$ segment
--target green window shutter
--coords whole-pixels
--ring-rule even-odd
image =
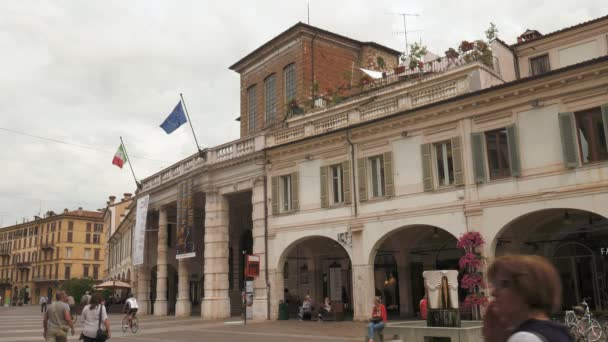
[[[272,196],[272,214],[278,214],[279,212],[279,176],[275,176],[271,178]]]
[[[299,174],[298,172],[294,172],[292,173],[291,174],[291,184],[292,188],[291,197],[291,206],[292,210],[296,211],[299,210]]]
[[[575,139],[575,132],[573,118],[573,113],[569,112],[564,113],[560,113],[558,114],[560,129],[562,144],[563,153],[565,166],[568,168],[574,168],[578,166],[578,152]]]
[[[606,146],[608,149],[608,104],[605,104],[601,106],[602,116],[603,120],[604,130],[606,141]]]
[[[509,161],[511,176],[515,177],[519,177],[521,174],[521,169],[519,153],[519,149],[515,125],[511,125],[506,127],[507,133],[508,150],[509,156]]]
[[[453,162],[454,180],[454,185],[464,185],[464,178],[462,158],[462,141],[461,137],[455,137],[451,139],[452,153]]]
[[[385,184],[385,196],[394,196],[395,194],[394,178],[393,171],[393,163],[392,152],[385,152],[383,155],[384,168]]]
[[[345,161],[342,163],[343,175],[343,181],[344,203],[349,205],[352,201],[351,196],[352,198],[351,189],[352,180],[351,175],[351,162],[349,161]]]
[[[478,183],[486,181],[485,161],[484,144],[484,132],[480,132],[471,134],[472,151],[474,178],[476,183]]]
[[[360,158],[357,163],[358,169],[357,171],[358,175],[358,182],[359,198],[360,202],[366,201],[368,200],[367,185],[367,175],[366,171],[367,167],[367,158]]]
[[[434,189],[432,169],[431,147],[432,145],[427,143],[421,145],[422,169],[423,181],[423,185],[424,191],[431,191]]]
[[[324,208],[329,206],[328,187],[328,171],[329,167],[328,166],[324,166],[320,168],[320,185],[321,195],[320,200],[321,198],[321,207]]]

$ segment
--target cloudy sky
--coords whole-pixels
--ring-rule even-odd
[[[0,177],[0,226],[8,226],[50,210],[75,209],[80,206],[93,210],[104,207],[108,197],[134,191],[135,187],[130,171],[112,165],[111,160],[123,136],[137,177],[144,178],[197,151],[189,127],[183,126],[168,136],[158,126],[175,106],[183,92],[201,147],[208,147],[239,138],[239,124],[234,120],[239,114],[239,77],[227,67],[265,42],[299,21],[306,22],[307,0],[209,1],[100,0],[96,1],[38,1],[22,0],[0,2]],[[527,27],[546,33],[608,14],[608,2],[603,0],[555,1],[478,1],[412,0],[408,1],[368,0],[332,1],[310,0],[310,24],[363,41],[374,41],[399,50],[403,50],[402,17],[386,13],[415,13],[421,16],[408,18],[409,41],[422,41],[432,52],[439,53],[463,40],[480,38],[491,21],[497,25],[500,38],[511,44]]]

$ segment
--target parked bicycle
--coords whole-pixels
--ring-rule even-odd
[[[567,310],[564,318],[564,322],[577,341],[594,342],[600,341],[604,334],[603,326],[594,318],[589,309],[587,302],[591,298],[583,298],[579,306],[573,307],[573,310]],[[581,314],[581,317],[577,316]]]

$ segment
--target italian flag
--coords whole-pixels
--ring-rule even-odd
[[[121,168],[122,168],[127,159],[124,147],[122,143],[121,143],[114,157],[113,156],[112,164],[116,165]]]

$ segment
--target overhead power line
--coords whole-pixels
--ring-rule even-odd
[[[0,127],[0,130],[20,135],[34,138],[53,142],[70,146],[72,146],[110,154],[114,155],[115,151],[110,151],[95,147],[63,141],[57,139],[44,137],[42,136],[31,134],[15,130],[2,127]],[[135,155],[130,156],[137,159],[143,159],[151,161],[159,162],[164,163],[171,164],[171,162],[151,158],[143,156]]]

